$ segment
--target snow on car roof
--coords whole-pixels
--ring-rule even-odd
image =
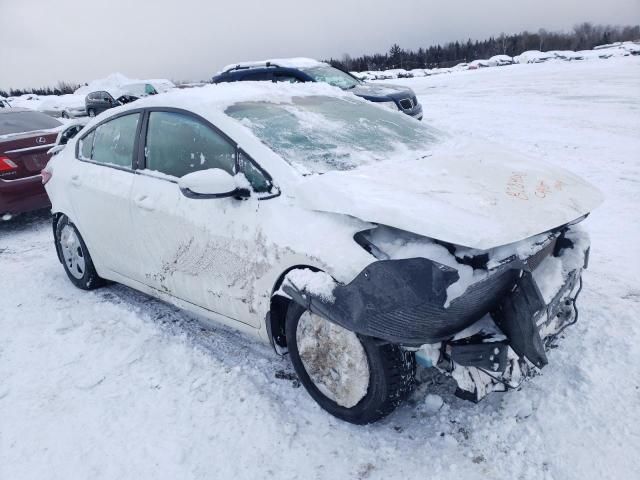
[[[227,107],[236,103],[261,101],[275,103],[291,103],[293,97],[308,96],[318,96],[347,97],[355,101],[367,102],[351,94],[329,84],[317,82],[301,83],[244,82],[236,82],[209,85],[196,89],[185,89],[172,91],[160,96],[154,96],[146,97],[136,102],[133,106],[137,108],[145,106],[164,106],[171,107],[224,112]]]
[[[323,62],[321,62],[314,59],[302,57],[270,59],[256,61],[251,61],[239,62],[227,65],[220,71],[223,72],[236,67],[256,67],[265,66],[267,62],[281,67],[294,68],[305,68],[314,67],[322,65],[327,65]]]

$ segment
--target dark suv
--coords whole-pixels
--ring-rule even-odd
[[[134,101],[142,97],[150,95],[154,95],[158,93],[154,87],[148,83],[134,83],[127,84],[111,91],[97,91],[89,93],[85,99],[85,105],[88,116],[93,117],[108,109]]]
[[[226,67],[223,72],[212,78],[212,83],[247,81],[325,82],[353,93],[367,100],[378,103],[392,109],[401,111],[419,120],[423,117],[422,106],[418,101],[414,92],[408,87],[386,84],[374,84],[366,83],[350,74],[333,67],[328,64],[309,59],[285,59],[270,61],[244,63]]]

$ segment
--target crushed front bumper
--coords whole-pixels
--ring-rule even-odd
[[[331,300],[289,283],[281,287],[295,302],[341,326],[362,335],[376,338],[414,350],[420,363],[429,364],[454,377],[467,398],[478,400],[490,391],[508,388],[547,363],[546,351],[565,327],[575,322],[577,315],[575,301],[580,290],[582,269],[586,268],[589,248],[588,238],[582,230],[571,227],[551,236],[551,240],[528,258],[510,257],[491,270],[485,278],[469,286],[464,293],[447,304],[447,288],[460,278],[455,269],[424,258],[376,261],[369,265],[349,284],[335,286]],[[555,262],[556,276],[550,280],[539,273],[546,269],[545,262]],[[561,281],[554,292],[549,293],[549,284],[558,283],[558,275]]]
[[[562,265],[562,283],[551,296],[546,298],[542,295],[534,272],[522,271],[514,286],[495,308],[480,321],[448,340],[435,344],[425,345],[416,352],[417,363],[428,367],[432,366],[454,378],[458,386],[457,395],[468,400],[478,401],[491,392],[517,388],[525,378],[533,376],[548,363],[546,352],[551,348],[555,347],[561,333],[578,320],[577,298],[582,288],[582,271],[587,267],[589,250],[588,242],[582,241],[571,248],[560,252],[557,257],[550,257],[549,261],[560,261]]]

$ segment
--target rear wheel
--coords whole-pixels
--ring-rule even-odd
[[[319,405],[334,416],[350,423],[365,424],[379,420],[393,411],[413,389],[415,373],[415,360],[413,355],[398,346],[380,342],[372,338],[360,336],[315,314],[292,302],[287,310],[286,327],[287,343],[293,366],[301,382]]]
[[[68,116],[67,112],[63,111],[61,116],[63,116],[61,117],[67,119],[69,118],[69,114]]]
[[[106,283],[97,273],[90,255],[86,246],[80,234],[74,224],[73,225],[65,215],[57,222],[56,229],[55,242],[67,275],[73,284],[82,289],[87,290],[91,290],[100,287]]]

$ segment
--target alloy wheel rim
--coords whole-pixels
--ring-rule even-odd
[[[70,274],[75,278],[79,279],[83,277],[86,269],[86,262],[84,253],[78,236],[75,230],[70,225],[65,225],[62,230],[60,237],[60,243],[65,264]]]
[[[342,407],[350,408],[356,405],[367,393],[370,380],[369,362],[363,346],[356,334],[306,310],[299,319],[296,335],[299,356],[306,371],[312,381],[321,393]]]

